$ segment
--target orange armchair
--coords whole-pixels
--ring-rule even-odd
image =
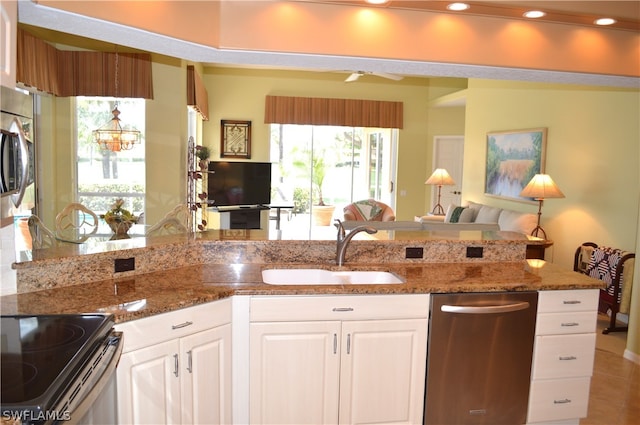
[[[344,216],[344,221],[395,221],[395,213],[393,209],[387,205],[379,201],[371,199],[354,202],[343,208]]]

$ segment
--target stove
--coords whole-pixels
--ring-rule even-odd
[[[113,332],[113,316],[102,314],[83,314],[79,315],[37,315],[1,316],[1,397],[2,419],[10,418],[24,424],[39,424],[65,422],[78,423],[83,411],[77,408],[84,405],[83,410],[89,407],[85,400],[102,379],[107,369],[114,369],[121,351],[120,336]]]

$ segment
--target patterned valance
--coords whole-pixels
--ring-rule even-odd
[[[207,121],[209,119],[208,112],[208,94],[204,85],[199,75],[192,64],[187,67],[187,105],[193,107],[201,115],[203,120]]]
[[[118,53],[118,86],[116,94],[116,54],[107,52],[62,51],[24,31],[19,28],[17,40],[17,60],[16,67],[17,81],[39,90],[59,96],[109,96],[127,98],[138,98],[153,99],[152,68],[151,56],[147,54],[129,53]]]
[[[403,128],[403,102],[350,99],[316,98],[273,96],[267,95],[265,103],[265,123],[313,125],[327,125],[361,127],[388,128]]]

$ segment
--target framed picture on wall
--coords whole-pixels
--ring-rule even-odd
[[[221,158],[241,158],[250,159],[251,132],[251,121],[221,120]]]
[[[536,128],[532,129],[494,132],[487,133],[487,145],[485,187],[485,195],[520,201],[533,201],[529,198],[523,198],[519,194],[535,174],[545,173],[545,156],[547,133],[547,128]]]

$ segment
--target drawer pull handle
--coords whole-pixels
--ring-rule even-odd
[[[186,327],[191,325],[194,323],[191,321],[187,321],[177,325],[172,325],[172,330],[174,330]]]
[[[577,360],[577,357],[573,356],[559,356],[559,360],[564,361]]]
[[[354,309],[350,307],[344,307],[340,308],[333,308],[333,311],[336,312],[347,312],[354,311]]]
[[[561,400],[554,400],[554,404],[566,404],[571,403],[571,400],[569,399],[563,399]]]
[[[561,323],[561,327],[572,327],[579,326],[579,323],[577,322],[568,322],[566,323]]]
[[[563,304],[571,304],[569,305],[577,304],[581,304],[581,301],[577,300],[565,300],[564,299]]]

